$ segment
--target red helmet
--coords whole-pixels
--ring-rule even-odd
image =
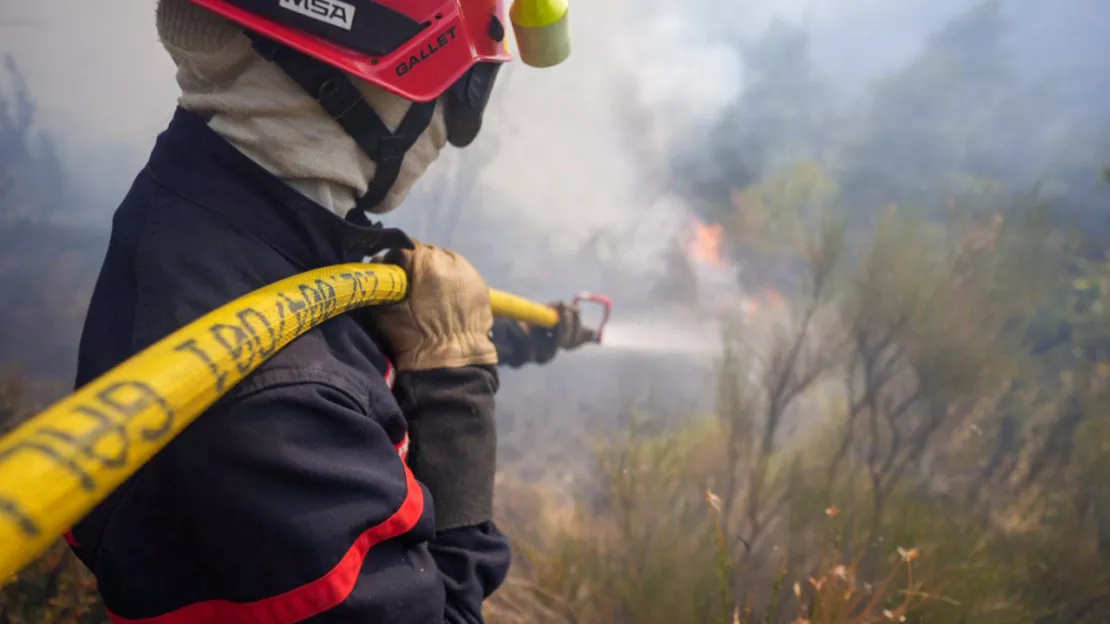
[[[504,63],[512,58],[505,46],[508,0],[191,0],[196,3],[267,39],[275,41],[412,101],[425,102],[437,99],[477,63]]]
[[[377,165],[375,175],[350,218],[360,220],[382,202],[397,179],[404,156],[433,121],[437,100],[443,95],[447,141],[458,147],[466,146],[477,136],[499,67],[511,58],[505,46],[508,0],[190,0],[241,26],[261,56],[279,67],[319,103]],[[537,66],[557,64],[569,54],[566,0],[516,0],[513,9],[524,59]],[[396,129],[390,129],[362,96],[351,76],[381,87],[413,103]]]
[[[190,0],[241,26],[261,57],[277,65],[330,115],[378,166],[372,181],[348,218],[359,223],[385,199],[400,173],[403,158],[432,122],[439,98],[444,95],[444,114],[448,141],[459,147],[466,146],[477,136],[499,66],[511,58],[505,47],[506,0]],[[413,102],[398,126],[391,130],[361,94],[351,77],[375,84]]]

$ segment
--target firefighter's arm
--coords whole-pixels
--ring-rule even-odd
[[[493,399],[497,386],[497,371],[492,365],[400,373],[394,392],[408,421],[411,443],[408,461],[414,474],[423,482],[435,502],[436,537],[428,546],[444,579],[448,594],[453,596],[458,621],[481,622],[481,604],[502,581],[509,556],[508,546],[494,551],[480,541],[490,529],[501,539],[491,523],[496,443],[493,416]],[[491,571],[497,572],[500,576],[488,577]]]
[[[429,547],[446,579],[468,579],[489,573],[475,568],[485,551],[468,543],[482,527],[491,526],[496,453],[494,398],[498,385],[496,349],[489,338],[493,320],[488,286],[470,263],[454,252],[415,242],[415,249],[394,251],[387,259],[404,267],[409,279],[408,297],[401,304],[373,310],[372,318],[389,349],[398,372],[395,395],[408,424],[411,441],[409,460],[413,474],[425,484],[436,504],[435,521],[438,536]],[[459,604],[478,606],[464,615],[467,621],[481,622],[480,602],[501,582],[503,576],[457,585],[447,582],[447,589],[459,598]]]
[[[501,318],[495,320],[492,332],[492,339],[496,347],[499,363],[512,368],[519,368],[529,363],[544,364],[552,360],[560,349],[572,350],[595,340],[596,336],[593,330],[583,326],[579,309],[575,306],[559,302],[550,304],[559,312],[559,323],[553,328],[534,327],[519,321]]]
[[[371,317],[390,350],[398,373],[395,394],[407,420],[412,442],[410,462],[414,473],[429,487],[437,504],[436,525],[441,532],[486,521],[491,517],[495,462],[494,396],[497,388],[497,352],[489,337],[493,321],[489,291],[483,279],[466,259],[451,251],[416,242],[414,250],[397,250],[386,259],[403,267],[409,278],[408,298],[402,303],[374,310]]]
[[[150,471],[124,494],[127,511],[108,523],[106,544],[131,545],[110,557],[95,557],[93,564],[106,605],[123,622],[170,622],[238,622],[275,624],[305,620],[338,624],[374,622],[481,622],[481,601],[503,581],[511,559],[508,543],[488,519],[435,536],[435,498],[402,461],[403,445],[397,432],[389,436],[381,423],[401,423],[399,411],[381,379],[373,380],[369,404],[339,379],[333,383],[309,370],[275,369],[248,380],[242,397],[202,416],[145,469]]]

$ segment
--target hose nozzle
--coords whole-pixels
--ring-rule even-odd
[[[576,307],[580,302],[585,301],[592,302],[601,305],[603,309],[603,317],[596,329],[594,329],[594,342],[601,344],[604,330],[608,323],[612,309],[612,302],[610,297],[587,292],[583,292],[575,297],[573,303]]]

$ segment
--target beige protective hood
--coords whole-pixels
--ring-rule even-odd
[[[210,127],[251,159],[317,203],[343,217],[355,206],[357,199],[365,193],[375,171],[375,164],[320,106],[276,66],[263,59],[253,49],[249,40],[235,25],[185,0],[158,0],[157,26],[160,39],[178,68],[177,79],[182,92],[179,101],[183,107],[208,119]],[[395,209],[446,144],[446,132],[442,100],[429,127],[406,155],[398,178],[384,201],[373,212],[384,213]],[[396,129],[411,103],[365,81],[354,80],[361,92],[392,132]]]

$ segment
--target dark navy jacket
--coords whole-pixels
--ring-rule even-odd
[[[199,419],[71,531],[71,543],[79,557],[95,573],[104,602],[115,621],[167,624],[316,622],[362,624],[374,622],[481,622],[481,603],[505,579],[510,559],[509,543],[491,522],[435,533],[432,496],[414,477],[403,457],[407,441],[406,419],[385,380],[389,365],[357,311],[329,321],[292,342]],[[89,309],[80,347],[77,386],[83,385],[133,354],[212,309],[260,287],[311,268],[351,261],[396,242],[399,232],[351,224],[322,209],[240,154],[191,113],[179,109],[114,217],[111,240]],[[491,399],[497,385],[496,370],[480,368]]]

